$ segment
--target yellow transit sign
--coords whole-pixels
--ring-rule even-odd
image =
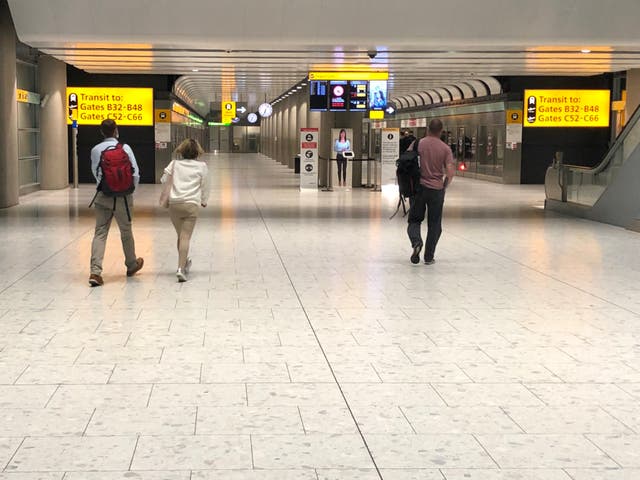
[[[23,103],[27,103],[28,101],[29,96],[29,92],[25,90],[19,89],[17,89],[17,101]]]
[[[36,104],[40,104],[40,95],[36,93],[21,89],[16,89],[17,102],[24,103]]]
[[[222,114],[221,123],[230,124],[236,116],[236,101],[223,101],[222,104]]]
[[[354,80],[388,80],[389,73],[380,71],[376,72],[370,71],[334,71],[332,72],[309,72],[309,80],[347,80],[345,81]]]
[[[113,119],[118,125],[131,126],[154,126],[153,88],[90,87],[67,87],[67,104],[68,112],[67,123],[72,124],[72,117],[77,121],[78,125],[100,125],[104,119]]]
[[[506,113],[506,120],[507,124],[522,124],[522,110],[507,110]]]
[[[156,109],[155,112],[155,123],[171,123],[171,110],[169,109]]]
[[[609,127],[611,106],[609,90],[524,90],[524,108],[525,114],[523,123],[525,127]]]

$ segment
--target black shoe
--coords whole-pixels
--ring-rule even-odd
[[[413,252],[410,258],[412,264],[418,264],[420,260],[420,254],[422,247],[421,243],[418,245],[413,247]]]
[[[435,263],[435,259],[433,258],[429,259],[425,258],[424,260],[424,264],[427,265],[431,265]]]

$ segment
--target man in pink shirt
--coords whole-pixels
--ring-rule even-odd
[[[420,157],[421,187],[414,197],[409,211],[407,232],[413,249],[410,261],[414,264],[419,263],[423,243],[421,235],[421,224],[427,214],[427,235],[424,260],[427,265],[433,264],[436,246],[442,231],[441,225],[445,190],[452,180],[455,173],[455,165],[450,147],[440,139],[443,128],[442,122],[438,119],[434,119],[429,123],[427,135],[421,139],[418,145],[418,152]]]

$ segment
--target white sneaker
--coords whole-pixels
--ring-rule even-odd
[[[187,278],[185,272],[183,272],[183,270],[179,268],[176,273],[176,276],[179,282],[186,282],[187,280]]]
[[[185,265],[184,270],[184,272],[185,274],[189,274],[192,264],[192,262],[191,258],[188,258]]]

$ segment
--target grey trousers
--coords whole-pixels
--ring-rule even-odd
[[[116,198],[116,207],[114,212],[114,198],[108,197],[101,193],[98,193],[95,200],[95,207],[96,223],[94,236],[92,244],[90,274],[102,275],[102,266],[107,240],[112,218],[115,218],[119,228],[121,237],[122,245],[125,257],[125,264],[128,271],[136,267],[136,262],[135,245],[132,230],[132,224],[127,215],[124,198]],[[126,197],[131,217],[133,214],[133,197],[130,195]]]

